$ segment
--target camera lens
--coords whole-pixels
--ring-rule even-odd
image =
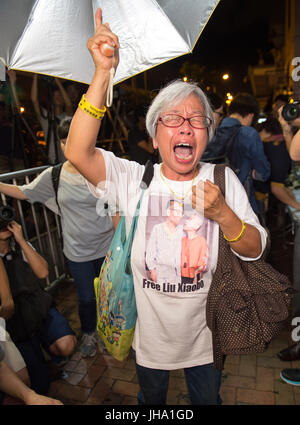
[[[283,118],[287,121],[291,121],[299,117],[300,115],[300,109],[298,105],[299,104],[289,104],[283,107],[282,114]]]
[[[0,218],[1,222],[6,223],[6,225],[11,221],[15,219],[16,214],[15,213],[15,209],[9,206],[4,206],[0,207]]]

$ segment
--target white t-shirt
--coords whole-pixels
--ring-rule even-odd
[[[181,251],[179,234],[186,238],[186,221],[197,212],[191,208],[191,181],[179,182],[166,179],[167,184],[161,179],[159,165],[155,163],[153,179],[143,198],[138,224],[132,248],[131,260],[138,316],[133,344],[136,354],[137,363],[142,366],[155,369],[170,370],[192,367],[213,362],[212,335],[206,324],[206,304],[208,292],[217,263],[219,226],[216,222],[206,219],[197,231],[197,235],[204,237],[208,248],[205,271],[187,283],[178,273],[178,255],[182,258],[187,258],[177,253]],[[145,167],[135,162],[115,157],[113,153],[102,150],[106,166],[106,182],[96,186],[89,184],[90,190],[97,197],[105,196],[109,203],[116,202],[120,211],[126,216],[126,227],[128,233],[141,191],[139,187]],[[235,174],[227,167],[226,172],[226,202],[237,215],[246,222],[254,226],[260,231],[263,250],[266,244],[266,232],[260,224],[249,203],[247,195]],[[178,195],[187,193],[184,202],[184,211],[173,228],[167,225],[169,200],[174,198],[168,186]],[[194,184],[207,179],[213,182],[214,164],[201,163],[199,174],[195,179]],[[173,245],[157,227],[160,223],[164,223],[173,239]],[[154,263],[157,277],[162,269],[165,276],[161,280],[158,276],[154,282],[149,276]],[[240,256],[244,260],[254,260]],[[150,255],[148,251],[150,242]]]
[[[28,201],[32,203],[37,202],[44,203],[48,208],[56,213],[61,213],[62,221],[61,220],[64,244],[63,248],[65,256],[70,260],[76,262],[80,262],[91,261],[105,256],[111,242],[114,231],[111,218],[106,211],[102,200],[97,200],[91,194],[86,185],[85,179],[80,174],[70,173],[63,167],[61,171],[57,196],[60,212],[55,199],[55,193],[52,182],[52,166],[44,171],[30,183],[18,187],[25,195]]]

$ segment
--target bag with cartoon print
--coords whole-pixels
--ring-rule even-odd
[[[97,331],[99,335],[104,343],[107,350],[116,360],[123,361],[128,357],[131,348],[135,327],[137,317],[137,313],[131,264],[131,249],[138,221],[139,213],[144,191],[149,185],[153,176],[153,165],[149,160],[146,165],[141,185],[142,191],[132,222],[128,236],[126,238],[126,226],[125,217],[122,216],[115,233],[105,259],[102,265],[99,277],[95,278],[94,282],[97,310]]]

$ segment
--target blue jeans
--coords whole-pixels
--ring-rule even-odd
[[[212,364],[207,364],[184,369],[185,376],[191,402],[192,405],[217,405],[222,403],[219,393],[221,382],[221,371],[216,370]],[[137,373],[140,389],[138,396],[138,400],[139,404],[165,405],[166,401],[169,381],[169,371],[146,368],[136,364]]]
[[[94,278],[98,276],[100,272],[101,266],[105,258],[106,257],[101,257],[101,258],[94,260],[83,262],[74,262],[68,259],[67,259],[70,272],[74,280],[77,290],[79,305],[79,316],[81,324],[81,329],[83,333],[91,333],[95,331],[96,327],[96,304],[94,286]]]

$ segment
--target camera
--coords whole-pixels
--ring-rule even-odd
[[[287,121],[292,121],[299,117],[300,115],[300,100],[297,100],[292,103],[285,105],[282,111],[282,115],[286,122]]]
[[[8,224],[15,219],[16,215],[15,209],[8,205],[4,206],[0,206],[0,231],[6,229]]]

